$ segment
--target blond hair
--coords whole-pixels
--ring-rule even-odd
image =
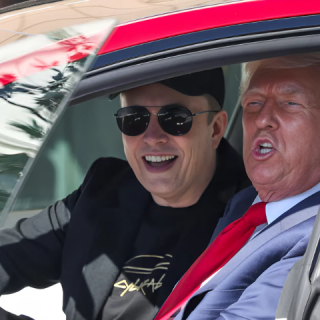
[[[245,93],[249,86],[252,77],[256,70],[261,67],[263,68],[278,69],[282,69],[301,68],[305,67],[312,66],[320,67],[320,52],[316,52],[312,53],[298,54],[266,59],[249,62],[243,64],[242,74],[240,88],[240,94],[241,96]]]

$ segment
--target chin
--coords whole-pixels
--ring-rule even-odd
[[[166,183],[159,183],[159,181],[155,181],[149,180],[145,183],[142,183],[142,184],[145,188],[148,191],[152,194],[164,196],[173,192],[175,188],[170,184]]]
[[[278,180],[279,174],[273,170],[269,170],[260,168],[257,168],[251,172],[248,173],[248,176],[252,183],[255,187],[256,189],[260,186],[264,186],[271,185],[277,182]]]
[[[252,178],[249,176],[250,180],[251,180],[254,187],[258,193],[261,200],[265,202],[276,201],[283,199],[285,190],[283,190],[283,186],[281,182],[281,178],[280,180],[275,177],[272,179],[270,175],[268,176],[263,176],[259,175],[258,177],[256,176]]]
[[[155,195],[164,199],[168,197],[168,196],[174,192],[175,191],[171,188],[167,186],[156,186],[155,188],[154,184],[152,187],[151,185],[148,191],[152,194]]]

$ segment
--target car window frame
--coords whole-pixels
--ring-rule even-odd
[[[72,97],[71,102],[73,104],[90,99],[97,96],[122,91],[137,86],[162,80],[187,73],[204,70],[217,67],[254,60],[290,54],[312,51],[316,51],[320,49],[320,15],[309,17],[311,26],[306,25],[302,28],[299,26],[289,30],[279,30],[271,32],[266,32],[262,31],[253,35],[243,35],[231,38],[214,40],[199,44],[192,43],[183,47],[156,53],[151,52],[142,57],[130,59],[96,69],[92,69],[87,72],[78,89]],[[318,25],[314,26],[314,17],[318,17]],[[276,23],[280,28],[282,25],[277,19]],[[99,55],[95,63],[102,57]],[[187,71],[185,66],[189,66]]]
[[[69,101],[70,106],[93,98],[118,92],[138,86],[180,75],[227,65],[291,54],[320,50],[320,19],[317,26],[307,24],[303,28],[296,26],[291,29],[280,30],[278,29],[271,32],[263,32],[213,40],[202,43],[194,43],[184,46],[156,52],[151,51],[147,54],[104,66],[103,68],[90,70],[79,84],[78,88]],[[320,223],[320,218],[319,213],[310,241],[310,246],[316,243],[319,247]],[[317,258],[315,255],[317,251],[313,250],[308,257],[309,264],[314,262],[315,270],[319,269],[319,262],[315,262]],[[240,103],[234,111],[234,116],[230,121],[235,121],[239,118]],[[28,171],[32,171],[39,157],[48,138],[48,136],[31,167]],[[52,128],[52,133],[59,120],[59,118]],[[233,123],[231,123],[230,130],[232,131]],[[276,23],[280,26],[278,18]],[[315,16],[319,18],[320,14]]]

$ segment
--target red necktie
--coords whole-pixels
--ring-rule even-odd
[[[159,311],[154,320],[167,320],[178,310],[184,306],[189,299],[200,287],[202,283],[216,272],[228,262],[246,243],[249,240],[257,226],[267,222],[265,210],[266,204],[265,202],[259,202],[259,203],[252,205],[243,217],[233,222],[224,229],[211,244],[193,264],[178,283]]]

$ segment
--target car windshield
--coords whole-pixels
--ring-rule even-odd
[[[113,20],[99,20],[101,21],[64,28],[41,35],[27,37],[21,40],[2,46],[0,52],[0,110],[1,114],[0,125],[0,227],[3,223],[10,209],[14,197],[18,192],[29,170],[32,166],[33,160],[40,149],[46,137],[64,109],[72,93],[75,89],[82,76],[91,64],[97,51],[106,38],[113,25]]]

